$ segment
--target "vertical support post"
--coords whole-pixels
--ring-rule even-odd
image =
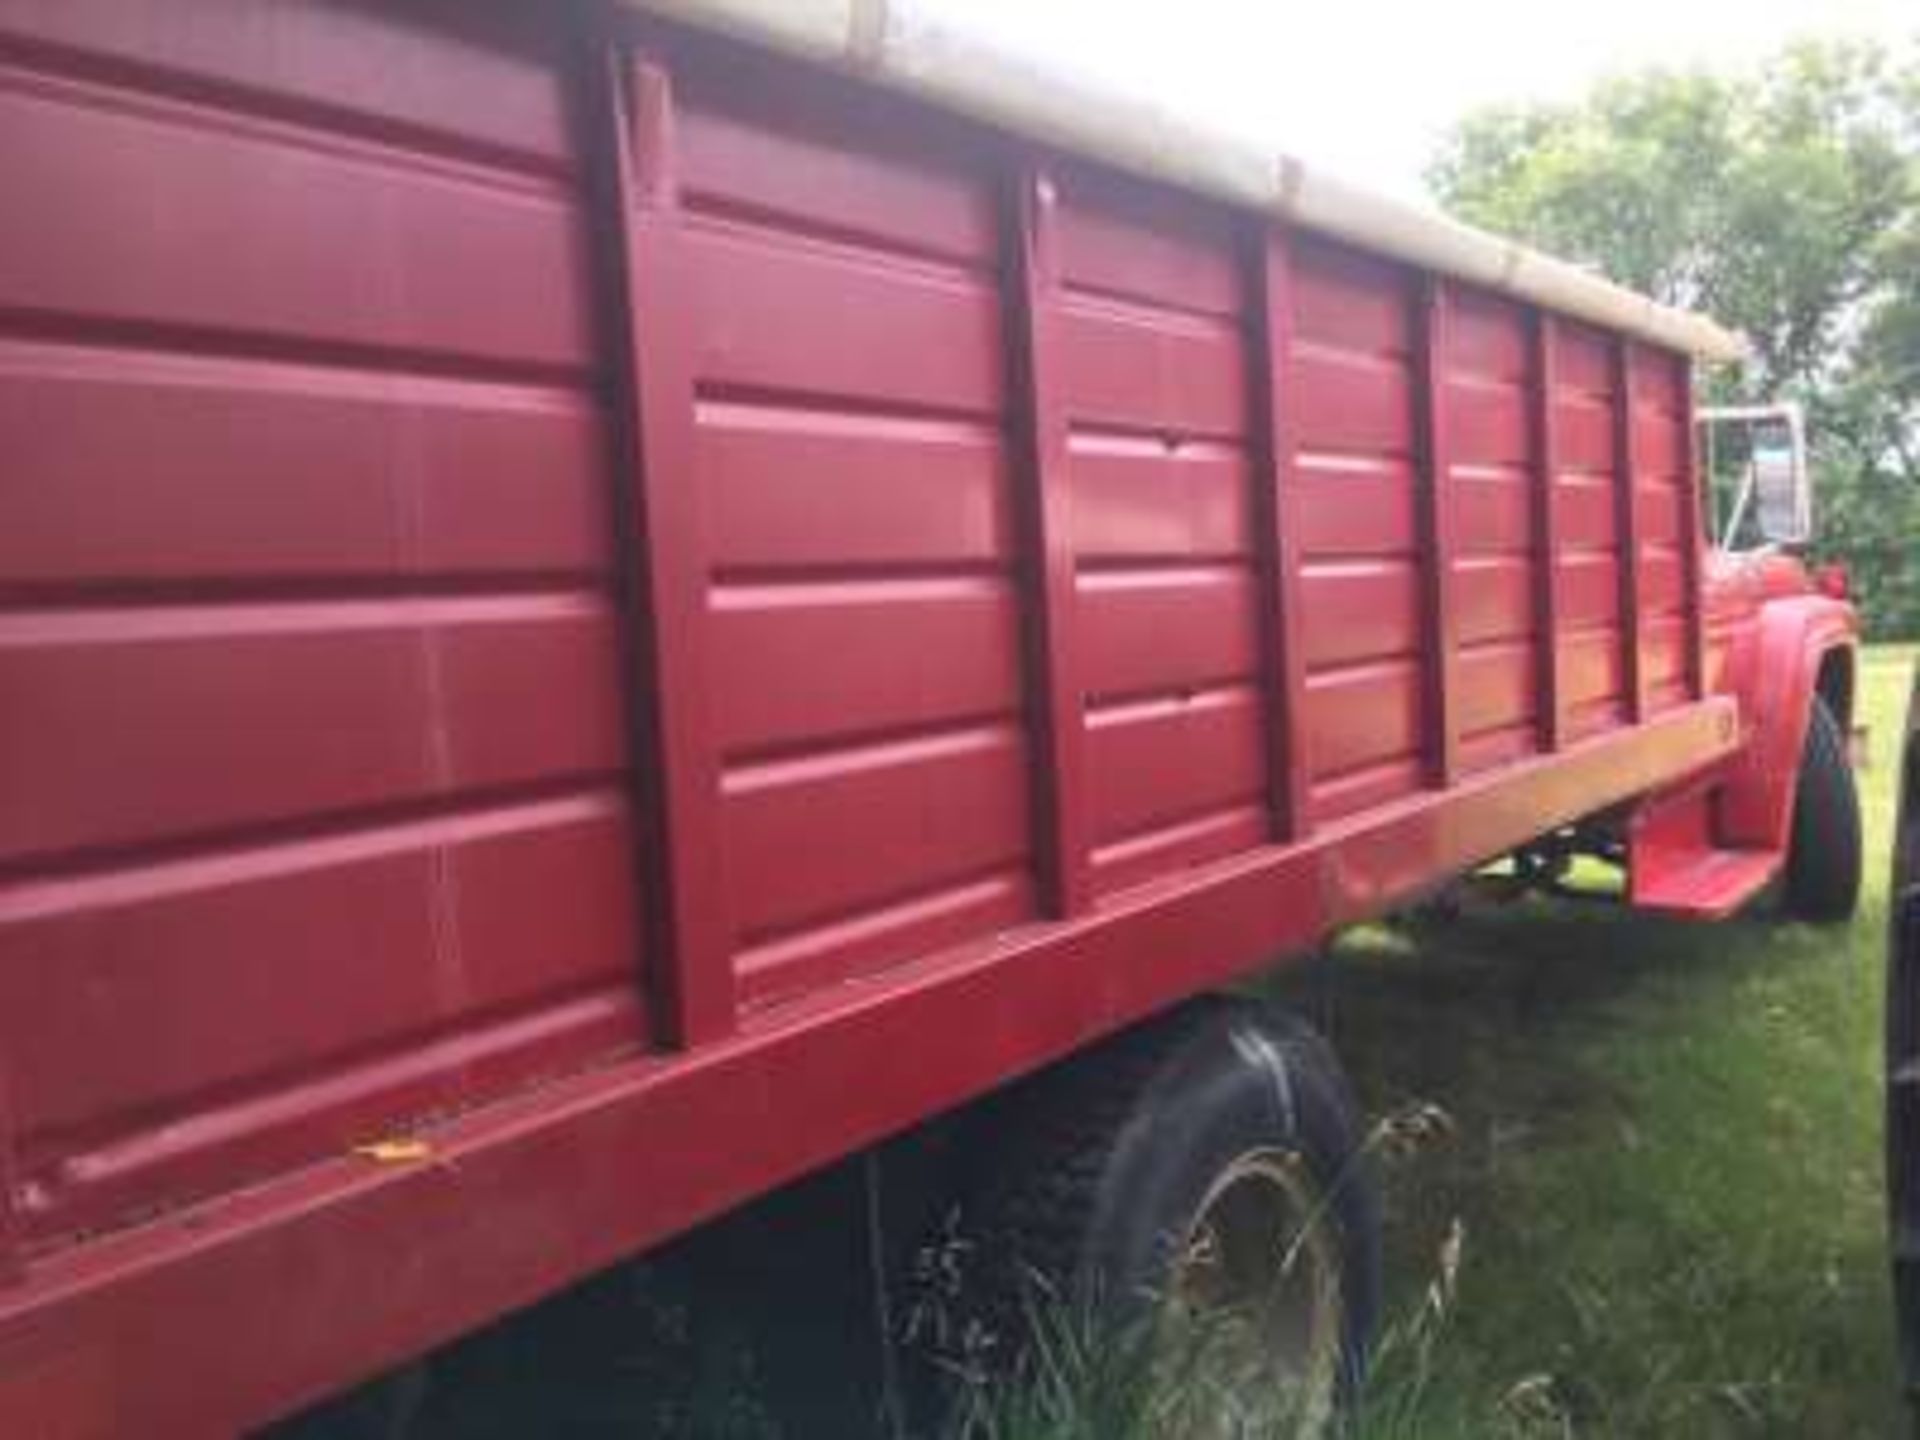
[[[1646,714],[1644,640],[1640,591],[1641,546],[1633,393],[1635,368],[1632,341],[1624,335],[1615,336],[1612,349],[1614,391],[1613,426],[1616,467],[1616,502],[1620,625],[1622,634],[1623,688],[1627,721],[1638,724]]]
[[[1532,542],[1534,551],[1535,701],[1537,745],[1544,752],[1558,751],[1564,742],[1559,653],[1558,554],[1561,542],[1558,502],[1559,447],[1555,409],[1557,384],[1556,329],[1551,312],[1535,309],[1530,327],[1529,400],[1533,471]]]
[[[1278,225],[1265,224],[1257,229],[1252,260],[1255,327],[1252,337],[1256,436],[1255,471],[1257,550],[1263,559],[1269,694],[1270,797],[1272,834],[1277,841],[1303,840],[1310,830],[1309,783],[1305,752],[1305,668],[1299,633],[1301,557],[1296,466],[1297,443],[1287,385],[1294,326],[1292,251],[1288,237]]]
[[[1084,699],[1075,638],[1076,563],[1070,526],[1067,417],[1057,378],[1057,185],[1043,167],[1023,166],[1016,173],[1005,223],[1006,293],[1010,441],[1022,542],[1024,587],[1033,620],[1025,627],[1040,878],[1046,912],[1061,918],[1085,912],[1092,902],[1084,795]]]
[[[1679,449],[1682,467],[1679,535],[1685,592],[1684,676],[1689,697],[1695,701],[1706,697],[1704,540],[1703,509],[1705,504],[1699,459],[1699,436],[1693,410],[1693,361],[1685,356],[1673,360],[1675,379],[1673,400],[1677,423],[1683,428]]]
[[[1417,306],[1414,348],[1417,476],[1423,580],[1422,633],[1425,729],[1423,747],[1427,784],[1440,789],[1452,785],[1458,774],[1458,717],[1456,701],[1456,634],[1451,602],[1454,584],[1455,518],[1450,471],[1445,366],[1450,303],[1449,285],[1436,275],[1424,278]]]
[[[736,1000],[721,846],[719,768],[702,665],[708,562],[695,469],[694,318],[687,309],[671,81],[663,66],[618,46],[609,46],[598,65],[596,123],[605,128],[603,207],[611,229],[609,286],[617,327],[610,395],[635,646],[630,681],[648,886],[654,998],[665,1043],[687,1047],[724,1036],[734,1028]]]

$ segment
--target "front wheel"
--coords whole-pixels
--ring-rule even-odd
[[[976,1267],[966,1304],[976,1328],[1000,1346],[993,1395],[1017,1394],[1037,1378],[1056,1393],[1019,1399],[1020,1423],[986,1430],[1050,1425],[1050,1403],[1181,1415],[1170,1434],[1325,1435],[1358,1385],[1375,1316],[1379,1279],[1378,1198],[1364,1159],[1360,1117],[1331,1049],[1306,1025],[1269,1007],[1221,999],[1196,1003],[1067,1064],[1012,1095],[979,1160],[991,1173],[964,1208]],[[1062,1373],[1077,1367],[1066,1386],[1098,1392],[1071,1397],[1061,1392]]]
[[[1852,917],[1861,887],[1862,859],[1861,821],[1855,780],[1841,727],[1822,697],[1813,698],[1798,777],[1784,886],[1785,909],[1791,917],[1816,923],[1838,923]]]

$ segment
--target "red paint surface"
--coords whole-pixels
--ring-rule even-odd
[[[490,5],[0,4],[0,173],[20,215],[0,235],[0,1429],[188,1434],[259,1422],[1194,992],[1291,952],[1569,820],[1688,780],[1697,787],[1636,832],[1645,879],[1729,849],[1778,847],[1812,666],[1851,637],[1850,613],[1777,572],[1704,582],[1683,360],[1148,184],[1061,160],[791,64],[635,25],[632,47]],[[381,1170],[348,1152],[396,1130],[431,1136],[435,1162]]]

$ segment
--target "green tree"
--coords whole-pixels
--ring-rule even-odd
[[[1755,355],[1745,367],[1710,378],[1715,398],[1795,397],[1807,406],[1820,488],[1822,548],[1853,569],[1872,631],[1883,636],[1920,634],[1920,45],[1900,51],[1860,43],[1798,42],[1749,75],[1659,71],[1607,81],[1573,103],[1496,107],[1469,116],[1454,129],[1428,171],[1428,181],[1444,205],[1474,223],[1530,240],[1674,304],[1705,310],[1750,337]]]

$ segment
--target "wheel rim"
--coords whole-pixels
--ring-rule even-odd
[[[1328,1428],[1336,1400],[1344,1318],[1338,1248],[1323,1193],[1298,1152],[1264,1148],[1243,1153],[1219,1174],[1199,1204],[1175,1260],[1166,1309],[1185,1341],[1197,1339],[1215,1388],[1215,1434],[1248,1434],[1249,1407],[1270,1434],[1276,1408],[1294,1436],[1320,1435]]]

